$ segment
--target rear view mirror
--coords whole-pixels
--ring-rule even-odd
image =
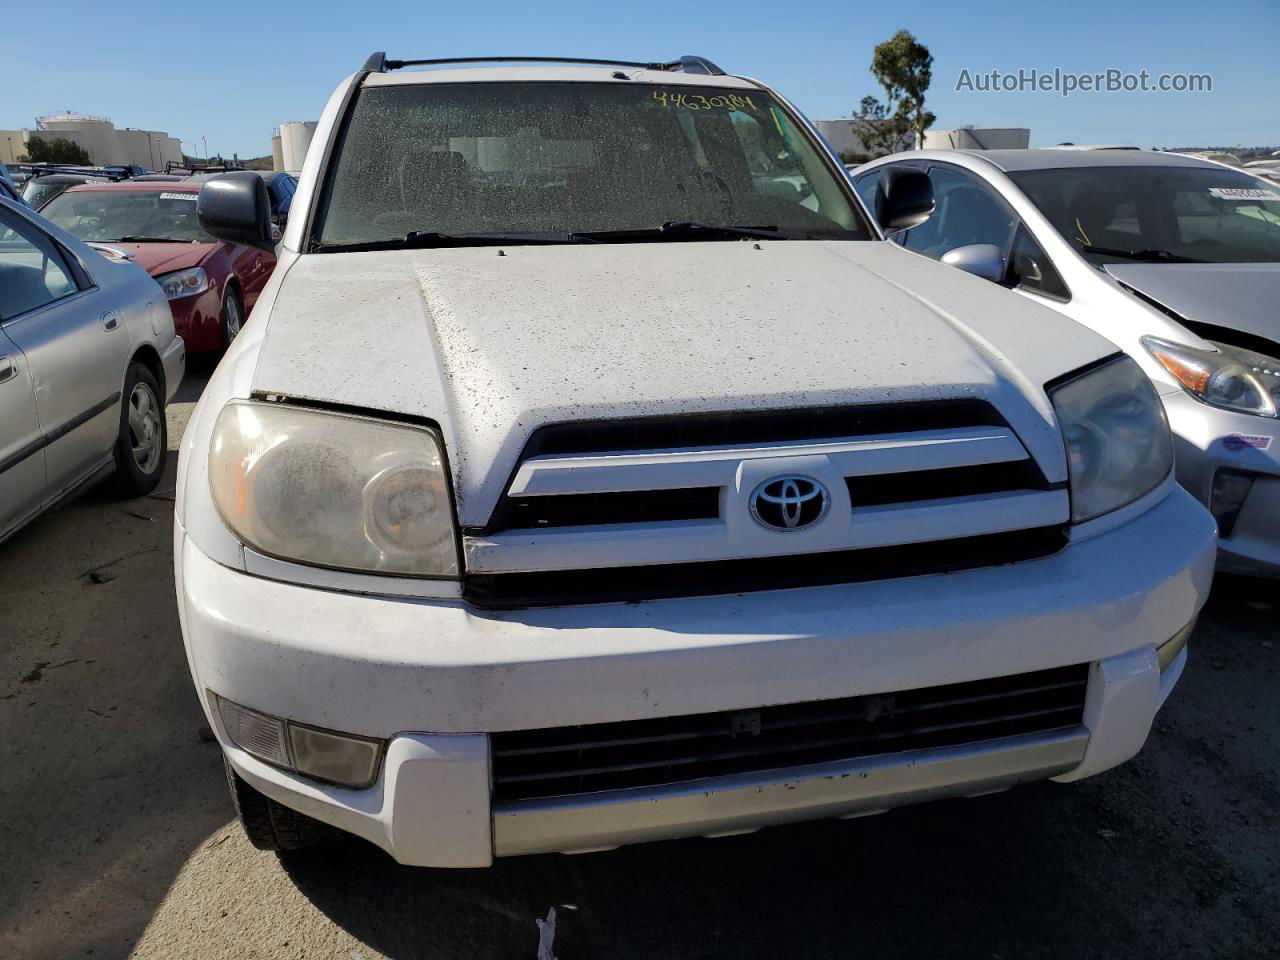
[[[200,190],[197,201],[197,216],[202,228],[216,238],[233,243],[244,244],[268,251],[274,250],[269,197],[265,183],[261,177],[249,172],[231,172],[210,180]]]
[[[889,168],[877,189],[875,203],[875,215],[885,233],[895,232],[916,226],[928,219],[935,209],[935,201],[931,182],[926,174],[917,171]]]
[[[999,283],[1004,279],[1005,269],[1004,257],[1000,248],[992,244],[971,244],[953,248],[941,257],[942,262],[984,279]]]

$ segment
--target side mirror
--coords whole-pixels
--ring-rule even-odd
[[[885,233],[895,232],[917,226],[929,218],[935,209],[935,201],[931,182],[926,174],[917,171],[890,168],[877,188],[875,207],[875,215]]]
[[[953,248],[941,257],[942,262],[984,279],[994,282],[1001,282],[1004,278],[1006,267],[1003,253],[1000,248],[992,244],[972,244]]]
[[[274,251],[269,197],[265,183],[261,177],[249,172],[232,172],[211,179],[200,190],[197,200],[197,216],[202,228],[216,238],[233,243],[244,244],[268,251]]]

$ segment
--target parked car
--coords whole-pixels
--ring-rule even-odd
[[[216,239],[201,228],[195,212],[200,183],[131,181],[73,187],[46,204],[40,212],[58,225],[86,241],[108,243],[127,252],[159,282],[169,300],[177,329],[192,354],[221,350],[236,337],[277,262],[272,251]]]
[[[114,182],[114,178],[107,178],[81,173],[50,173],[33,177],[27,180],[22,191],[22,199],[32,208],[38,210],[50,200],[71,187],[88,183],[105,183]]]
[[[184,370],[184,348],[160,291],[144,271],[126,259],[102,254],[17,203],[0,198],[0,541],[31,520],[114,470],[116,487],[124,496],[138,496],[154,490],[164,471],[167,446],[164,405],[180,385]]]
[[[296,189],[297,179],[294,175],[281,171],[276,172],[266,171],[248,171],[264,179],[267,188],[272,222],[277,226],[283,228],[287,222],[288,212]],[[202,183],[222,174],[195,173],[188,178],[191,182]]]
[[[983,275],[1098,331],[1120,345],[1149,374],[1162,398],[1175,435],[1178,478],[1218,519],[1220,569],[1262,575],[1280,575],[1280,313],[1280,192],[1275,185],[1209,161],[1147,151],[1082,154],[1026,150],[977,152],[923,151],[872,162],[855,174],[856,189],[871,206],[886,174],[906,170],[927,172],[938,198],[939,214],[926,223],[893,235],[902,247]]]
[[[1213,520],[1172,478],[1172,445],[1158,396],[1138,366],[1104,338],[1030,301],[885,243],[811,125],[775,92],[702,60],[443,66],[374,56],[329,99],[309,152],[275,276],[199,400],[180,450],[174,560],[183,634],[197,694],[223,751],[240,820],[254,845],[282,850],[316,840],[326,823],[371,840],[406,865],[485,866],[496,855],[596,849],[667,837],[741,832],[788,820],[850,815],[1046,778],[1077,780],[1121,763],[1139,750],[1186,662],[1186,640],[1213,575]],[[225,239],[271,247],[269,204],[262,178],[238,172],[205,183],[197,206],[204,229]],[[927,178],[898,177],[881,209],[891,226],[920,222],[934,208]]]

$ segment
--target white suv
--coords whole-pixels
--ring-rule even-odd
[[[197,691],[226,757],[233,793],[249,836],[261,848],[298,847],[334,826],[372,841],[405,865],[482,866],[505,854],[590,850],[665,837],[728,834],[803,818],[852,816],[935,797],[985,793],[1035,778],[1081,779],[1137,753],[1186,660],[1185,639],[1207,593],[1216,548],[1212,518],[1172,481],[1170,434],[1147,378],[1107,340],[1014,294],[886,243],[807,120],[770,88],[690,56],[671,63],[389,61],[378,53],[330,98],[309,153],[273,279],[205,391],[182,442],[174,552],[183,631]],[[205,229],[238,242],[269,243],[269,210],[260,177],[230,175],[207,184],[198,203]],[[889,222],[918,222],[933,209],[927,179],[906,173],[885,186]]]

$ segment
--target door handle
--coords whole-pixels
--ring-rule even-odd
[[[10,356],[2,356],[0,359],[0,384],[16,376],[17,372],[16,364]]]
[[[102,323],[104,328],[108,331],[116,329],[119,325],[119,315],[114,312],[109,312],[102,315]]]

